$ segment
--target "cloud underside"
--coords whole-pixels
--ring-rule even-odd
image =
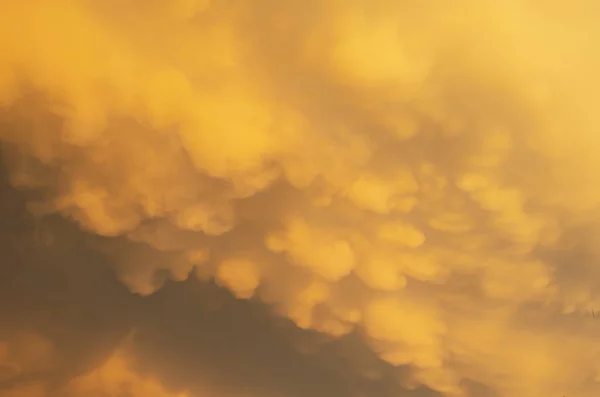
[[[0,395],[11,397],[166,397],[287,395],[503,397],[600,396],[600,326],[591,311],[600,305],[600,251],[599,124],[600,8],[595,1],[521,0],[490,1],[278,1],[233,2],[226,0],[63,0],[0,0],[0,138],[3,166],[0,286]]]

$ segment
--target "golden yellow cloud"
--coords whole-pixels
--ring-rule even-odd
[[[65,385],[59,388],[53,387],[47,379],[35,379],[16,382],[15,386],[6,390],[2,389],[2,396],[13,397],[46,397],[63,396],[67,397],[94,396],[118,397],[123,395],[157,397],[188,397],[186,392],[180,393],[168,391],[156,380],[149,376],[141,375],[135,372],[135,362],[125,347],[120,347],[113,352],[100,366],[89,373],[73,378]],[[3,376],[0,381],[5,381],[22,375],[35,374],[56,366],[56,359],[52,357],[53,348],[50,342],[42,336],[34,333],[19,333],[4,341],[0,346],[0,367]]]
[[[25,0],[0,2],[0,134],[15,187],[41,190],[43,199],[29,203],[35,215],[58,213],[100,237],[92,245],[112,258],[117,276],[135,293],[149,295],[161,287],[165,270],[173,280],[212,277],[240,298],[259,297],[300,326],[337,336],[359,331],[383,361],[411,367],[407,386],[425,385],[448,396],[468,396],[465,381],[481,383],[501,396],[596,395],[600,392],[599,341],[593,336],[600,328],[589,316],[589,308],[600,303],[596,241],[600,228],[600,189],[595,181],[600,170],[599,101],[600,31],[596,25],[600,12],[594,1],[580,0],[569,2],[524,0],[486,1],[316,1],[298,2],[162,1]],[[120,383],[122,361],[117,357],[75,386],[80,394],[104,374]],[[168,396],[159,385],[132,390],[133,395]]]
[[[128,356],[126,351],[118,350],[111,357],[98,368],[90,373],[80,377],[75,378],[66,386],[65,395],[70,396],[89,396],[100,395],[110,397],[116,397],[124,395],[135,396],[162,397],[188,397],[187,392],[171,392],[165,389],[161,384],[151,377],[145,377],[136,373],[134,369],[134,364]]]

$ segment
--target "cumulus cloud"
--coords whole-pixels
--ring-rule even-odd
[[[56,247],[55,236],[67,233],[97,255],[99,269],[110,269],[138,301],[151,301],[166,283],[172,289],[196,279],[226,288],[238,299],[264,302],[278,318],[290,320],[300,329],[340,341],[357,337],[368,349],[351,358],[336,350],[330,357],[342,358],[348,383],[368,380],[393,378],[397,392],[421,387],[449,397],[562,395],[595,396],[600,390],[598,326],[589,311],[600,302],[596,242],[600,227],[600,190],[594,181],[600,168],[597,152],[600,147],[598,104],[600,54],[597,4],[587,0],[569,2],[525,0],[487,1],[328,1],[235,3],[227,0],[136,1],[0,1],[0,138],[11,184],[26,194],[28,212],[37,220],[61,218],[75,225],[36,234],[41,243]],[[89,394],[99,378],[131,383],[131,395],[171,396],[158,380],[129,369],[136,356],[122,349],[91,364],[71,385],[77,393]],[[53,351],[43,337],[22,329],[9,332],[0,350],[0,378],[10,378],[31,360],[40,365]],[[90,274],[67,267],[65,285],[76,285]],[[124,319],[117,335],[122,339],[129,329]],[[40,347],[33,352],[19,350],[22,344]]]

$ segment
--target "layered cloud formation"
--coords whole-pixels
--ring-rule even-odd
[[[10,185],[22,192],[30,218],[13,222],[29,222],[30,228],[6,238],[6,301],[22,296],[20,308],[6,306],[5,326],[0,327],[0,391],[10,397],[146,396],[159,397],[237,394],[188,381],[169,386],[178,357],[162,362],[154,370],[138,368],[140,338],[161,326],[157,313],[168,317],[169,310],[147,307],[172,289],[207,288],[211,281],[244,302],[231,314],[263,309],[266,323],[293,322],[281,333],[294,351],[299,343],[295,335],[332,344],[324,359],[312,348],[306,369],[334,362],[337,393],[372,395],[435,393],[445,396],[597,396],[600,392],[600,323],[590,313],[600,302],[600,254],[596,243],[600,237],[599,131],[600,5],[588,0],[420,1],[358,0],[354,1],[104,0],[4,0],[0,2],[0,137]],[[82,293],[89,298],[53,315],[52,305],[66,305],[63,300],[35,303],[58,292],[39,294],[46,273],[59,276],[74,300]],[[100,348],[80,345],[72,355],[61,350],[56,335],[97,334]],[[201,299],[208,314],[215,299],[190,294],[171,301],[173,308]],[[103,328],[70,318],[97,309]],[[276,389],[254,386],[255,395],[273,394]],[[115,274],[122,285],[99,282]],[[22,285],[38,287],[28,300]],[[82,257],[60,263],[78,249]],[[247,358],[262,352],[248,350]]]

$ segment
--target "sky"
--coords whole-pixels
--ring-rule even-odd
[[[595,0],[394,0],[254,0],[0,0],[0,397],[594,397],[600,395],[600,312],[600,111],[600,26],[600,4]]]

